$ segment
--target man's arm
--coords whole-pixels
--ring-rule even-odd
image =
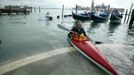
[[[86,34],[85,30],[84,29],[83,27],[83,32],[85,37],[86,35],[87,40],[91,40]]]

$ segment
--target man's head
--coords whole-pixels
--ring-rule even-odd
[[[79,20],[77,20],[76,23],[76,27],[78,28],[82,28],[82,22]]]
[[[45,13],[48,15],[49,15],[49,12]]]

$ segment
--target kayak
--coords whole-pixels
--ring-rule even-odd
[[[50,16],[48,17],[41,17],[37,20],[41,21],[45,21],[43,20],[48,21],[52,21],[53,19],[54,18]]]
[[[99,49],[95,47],[95,45],[90,42],[92,41],[87,40],[83,41],[73,40],[68,37],[69,42],[71,43],[74,48],[75,48],[81,53],[94,63],[97,65],[109,74],[112,75],[118,75],[117,71],[116,71],[112,65],[104,56],[99,50]]]

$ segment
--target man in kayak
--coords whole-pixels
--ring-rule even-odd
[[[76,20],[76,23],[74,27],[72,28],[70,33],[68,34],[69,38],[72,38],[74,40],[84,41],[85,40],[90,40],[86,34],[84,28],[82,27],[82,23],[79,19],[77,22]]]
[[[47,12],[45,16],[47,19],[48,20],[53,20],[53,17],[49,15],[49,12]]]
[[[45,16],[47,18],[49,18],[49,12],[47,12]]]

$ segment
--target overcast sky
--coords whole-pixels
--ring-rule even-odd
[[[66,5],[64,6],[68,8],[75,7],[76,4],[84,6],[91,6],[91,1],[93,0],[0,0],[0,4],[2,5],[5,4],[3,5],[8,4],[6,5],[12,4],[10,5],[15,4],[16,6],[16,4],[20,5],[18,4],[25,5],[32,5],[36,6],[49,7],[58,7],[58,8],[62,6],[62,4]],[[98,4],[96,5],[100,4],[105,3],[103,4],[109,5],[110,3],[111,7],[126,8],[130,7],[130,4],[133,3],[134,3],[134,0],[95,0],[95,5]]]

